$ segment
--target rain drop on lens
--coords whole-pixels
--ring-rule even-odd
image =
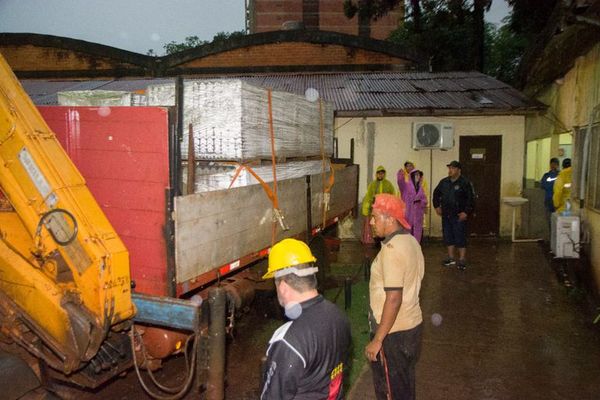
[[[103,107],[99,107],[97,113],[98,111],[98,115],[102,117],[106,117],[111,114],[111,110],[110,107],[104,106]]]
[[[313,88],[307,88],[305,92],[305,97],[308,101],[313,102],[317,101],[319,97],[319,93],[317,89]]]
[[[436,313],[433,313],[431,317],[431,321],[434,326],[440,326],[442,323],[443,318],[442,317],[440,314]]]

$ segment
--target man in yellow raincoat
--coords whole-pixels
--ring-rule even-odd
[[[366,244],[370,244],[374,243],[371,232],[371,229],[369,225],[369,219],[372,209],[372,205],[377,194],[386,193],[396,195],[396,191],[392,183],[385,178],[386,174],[386,169],[382,166],[378,166],[376,170],[376,179],[368,185],[367,192],[362,203],[362,215],[365,217],[364,220],[362,236],[362,242]]]
[[[556,212],[561,212],[565,210],[567,202],[571,195],[572,171],[570,158],[565,158],[562,162],[562,169],[559,174],[554,184],[553,193],[553,204]]]

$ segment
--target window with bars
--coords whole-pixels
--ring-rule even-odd
[[[576,191],[575,197],[579,197],[579,189],[581,186],[580,178],[584,173],[586,177],[585,184],[585,205],[589,208],[594,210],[600,212],[600,124],[595,124],[589,132],[587,140],[589,144],[587,156],[587,165],[584,165],[586,136],[588,133],[587,127],[580,128],[577,133],[576,143],[575,158],[577,161],[574,166],[574,188]]]

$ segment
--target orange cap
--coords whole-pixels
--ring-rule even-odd
[[[397,220],[404,228],[409,229],[411,228],[410,224],[406,221],[405,216],[405,205],[401,198],[391,194],[386,193],[382,193],[375,196],[375,201],[372,208],[386,214],[391,216]]]

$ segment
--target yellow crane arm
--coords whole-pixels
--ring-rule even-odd
[[[83,178],[63,149],[14,75],[4,58],[0,55],[0,188],[11,207],[0,211],[0,324],[1,332],[9,335],[54,367],[68,374],[93,357],[112,326],[131,318],[135,311],[131,298],[129,260],[128,252],[87,187]],[[39,340],[31,340],[28,336],[33,332]]]

